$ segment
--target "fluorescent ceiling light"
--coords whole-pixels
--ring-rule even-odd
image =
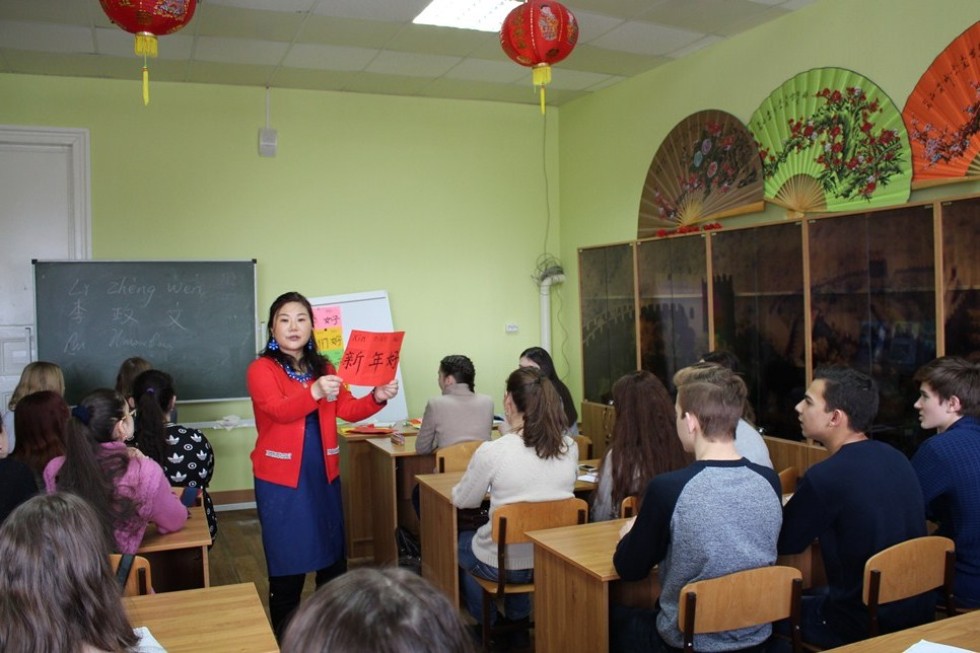
[[[433,0],[412,22],[416,24],[425,24],[498,33],[509,11],[523,3],[516,0]]]

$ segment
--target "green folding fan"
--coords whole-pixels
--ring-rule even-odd
[[[900,112],[888,96],[870,80],[853,71],[837,68],[818,68],[798,74],[770,94],[753,115],[748,125],[758,144],[764,179],[765,199],[785,207],[794,214],[819,211],[844,212],[903,203],[909,198],[912,170],[909,140]]]

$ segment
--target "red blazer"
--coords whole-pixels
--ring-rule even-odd
[[[262,480],[297,488],[304,440],[305,419],[308,414],[317,409],[328,479],[332,481],[339,476],[339,448],[336,421],[338,416],[350,422],[360,421],[378,412],[384,404],[377,403],[371,393],[357,400],[344,386],[336,401],[316,400],[312,397],[310,389],[301,383],[289,378],[279,364],[267,357],[259,357],[249,367],[247,373],[247,385],[252,402],[257,432],[256,446],[251,455],[254,476]]]

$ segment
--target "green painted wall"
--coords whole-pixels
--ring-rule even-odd
[[[293,289],[315,296],[383,289],[389,292],[395,327],[406,331],[401,366],[410,415],[420,416],[427,399],[438,392],[435,370],[443,355],[464,352],[476,362],[478,390],[492,395],[502,411],[503,384],[523,348],[539,343],[538,293],[530,277],[545,241],[547,220],[544,165],[547,159],[551,189],[550,248],[558,247],[557,158],[558,110],[548,111],[547,147],[543,119],[535,106],[318,92],[273,90],[270,121],[280,134],[277,158],[259,158],[256,133],[265,121],[265,89],[153,82],[150,107],[141,106],[138,74],[131,82],[0,74],[0,124],[85,128],[90,131],[93,253],[99,259],[257,258],[261,321],[275,295]],[[252,429],[237,429],[210,436],[218,454],[214,490],[252,487],[248,454],[255,439]],[[182,406],[181,421],[212,420],[228,414],[252,416],[249,402]],[[518,323],[519,334],[505,335],[505,322]]]
[[[853,70],[873,80],[901,108],[923,72],[944,47],[980,18],[980,5],[974,0],[820,0],[783,18],[562,107],[560,142],[561,195],[561,251],[568,280],[563,288],[568,324],[574,342],[568,348],[571,373],[569,384],[574,396],[581,396],[581,353],[578,343],[578,248],[636,239],[637,217],[642,186],[653,156],[671,129],[688,115],[707,108],[725,110],[745,122],[771,92],[799,72],[820,67],[839,67]],[[980,187],[968,184],[943,187],[913,194],[913,201],[976,192]],[[773,205],[760,214],[726,220],[725,225],[781,220],[786,212]]]

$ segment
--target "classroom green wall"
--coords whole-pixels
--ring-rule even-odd
[[[547,112],[547,148],[544,120],[536,106],[273,89],[270,121],[279,133],[279,154],[273,159],[257,155],[257,132],[265,120],[265,90],[260,88],[152,83],[150,106],[140,103],[139,66],[135,62],[132,82],[0,74],[0,124],[85,128],[90,130],[93,256],[99,259],[257,259],[260,320],[277,294],[292,289],[314,296],[387,289],[396,328],[406,331],[401,370],[410,416],[420,416],[428,398],[437,393],[437,363],[445,354],[466,353],[476,362],[478,390],[491,395],[502,411],[503,382],[524,347],[538,344],[538,293],[530,278],[550,227],[549,248],[558,251],[557,154],[558,110]],[[252,428],[210,434],[217,456],[214,490],[251,488],[249,453],[255,440]],[[181,406],[181,421],[212,420],[231,413],[251,417],[249,402]],[[550,221],[545,200],[545,160],[552,188]],[[505,335],[506,321],[519,324],[518,334]]]
[[[885,91],[900,110],[924,70],[951,41],[980,18],[980,5],[974,0],[821,0],[775,21],[562,107],[560,141],[561,254],[568,279],[562,290],[572,339],[567,348],[571,370],[569,384],[574,396],[581,397],[581,351],[579,345],[578,248],[636,239],[638,209],[642,186],[653,156],[671,129],[688,115],[704,109],[723,109],[747,123],[753,112],[772,91],[798,73],[817,67],[843,67],[863,74]],[[980,186],[965,184],[913,193],[913,201],[978,191]],[[773,205],[760,214],[724,221],[728,226],[783,219],[785,211]]]

